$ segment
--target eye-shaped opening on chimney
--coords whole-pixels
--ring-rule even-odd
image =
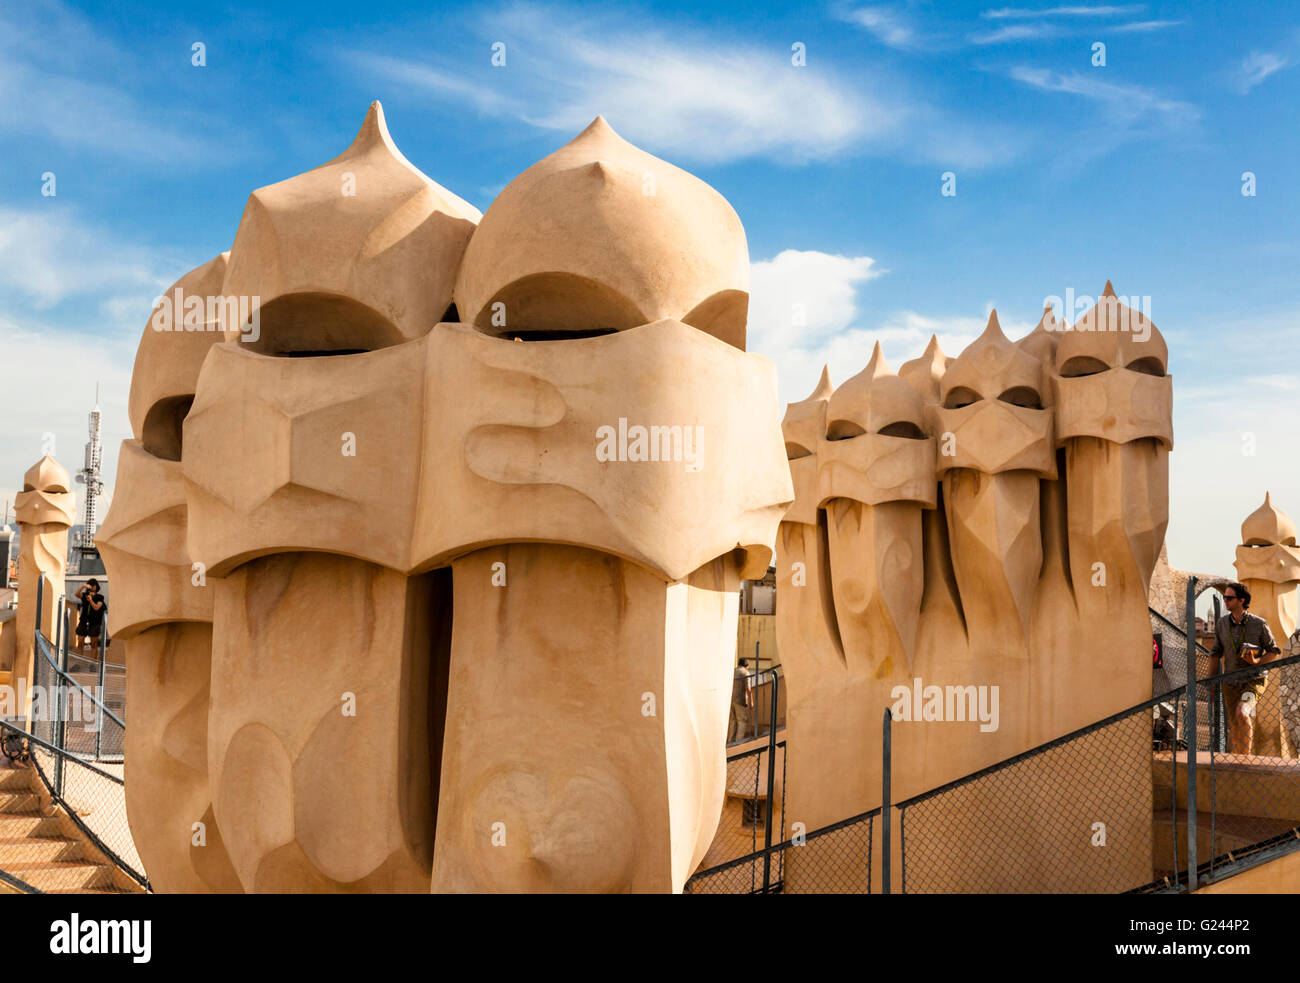
[[[146,452],[157,458],[172,461],[182,460],[183,438],[183,423],[194,401],[194,394],[162,398],[155,402],[147,412],[143,423],[141,443]]]
[[[980,401],[983,397],[977,392],[967,387],[958,386],[950,390],[944,398],[943,405],[944,409],[956,409],[965,407]]]
[[[255,331],[253,324],[244,326],[240,341],[257,354],[287,357],[318,357],[362,353],[395,346],[408,340],[390,320],[366,305],[343,295],[313,292],[283,295],[261,306],[256,313]]]
[[[1145,356],[1132,361],[1126,366],[1128,370],[1157,377],[1164,377],[1166,373],[1163,365],[1157,357],[1151,356]]]
[[[896,421],[880,429],[879,434],[885,436],[919,440],[926,439],[926,435],[918,425],[910,421]]]
[[[1258,537],[1253,537],[1246,540],[1242,545],[1249,548],[1267,548],[1276,545],[1288,547],[1294,547],[1298,544],[1295,536],[1287,536],[1276,542]]]
[[[1075,356],[1066,360],[1062,366],[1059,373],[1061,377],[1070,378],[1084,377],[1109,371],[1110,365],[1092,356]]]
[[[848,420],[836,420],[829,424],[827,430],[827,439],[833,441],[849,439],[866,433],[865,429],[855,422]]]
[[[999,395],[999,400],[1022,408],[1043,409],[1039,393],[1031,387],[1025,386],[1011,387]]]
[[[67,494],[71,490],[64,483],[56,482],[40,489],[48,494]],[[32,492],[38,490],[35,486],[25,482],[23,486],[23,492]]]
[[[749,296],[746,291],[728,289],[714,293],[682,318],[683,322],[743,351],[746,344],[747,317]]]
[[[785,445],[788,460],[795,460],[811,456],[813,452],[799,443],[787,441]]]
[[[526,276],[502,288],[474,316],[473,328],[490,336],[523,340],[560,340],[598,336],[629,329],[647,323],[647,317],[629,300],[617,291],[592,279],[569,273],[542,273]]]

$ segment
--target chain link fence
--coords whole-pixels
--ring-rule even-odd
[[[123,779],[53,745],[7,721],[0,721],[5,761],[0,764],[0,869],[9,888],[33,893],[135,893],[148,886],[127,825]]]
[[[9,889],[35,892],[122,893],[148,888],[127,821],[124,784],[125,721],[125,667],[96,659],[66,650],[67,618],[55,643],[36,631],[28,716],[0,721],[0,743],[6,760],[0,762],[0,874],[0,883]]]
[[[899,803],[904,890],[920,893],[1083,893],[1140,891],[1174,887],[1184,882],[1191,854],[1189,824],[1195,822],[1197,880],[1228,872],[1245,858],[1265,849],[1300,840],[1300,761],[1291,756],[1283,714],[1282,678],[1294,671],[1300,656],[1200,681],[1195,688],[1196,727],[1191,727],[1186,689],[1176,690],[947,785]],[[1194,805],[1189,811],[1191,748],[1196,750]],[[1208,709],[1228,706],[1229,714],[1209,720]],[[1249,713],[1238,710],[1244,692]]]
[[[780,889],[784,873],[784,855],[772,845],[782,843],[786,836],[785,796],[786,780],[786,744],[771,722],[780,720],[779,709],[783,695],[783,672],[779,667],[756,674],[752,679],[755,711],[764,710],[766,742],[760,746],[736,750],[728,755],[723,806],[717,832],[696,874],[687,882],[683,893],[769,893]]]
[[[701,865],[703,869],[689,880],[684,893],[762,893],[776,890],[783,878],[783,854],[764,850],[769,844],[782,842],[786,837],[785,800],[785,740],[779,740],[773,745],[749,749],[729,756],[722,814],[713,842]],[[777,770],[770,775],[772,792],[769,811],[769,768],[774,756]]]
[[[879,808],[805,834],[801,834],[696,874],[685,885],[684,894],[714,894],[805,893],[846,894],[871,893],[873,830],[880,817]]]
[[[1123,892],[1146,886],[1156,878],[1158,857],[1171,873],[1177,870],[1177,811],[1171,794],[1160,794],[1154,782],[1153,722],[1162,698],[1155,699],[897,805],[902,855],[902,890],[917,893],[1060,893]],[[1166,764],[1167,784],[1173,767]]]
[[[1198,708],[1206,704],[1223,707],[1223,723],[1214,728],[1196,727],[1196,789],[1195,804],[1198,876],[1210,877],[1254,854],[1277,845],[1300,839],[1300,759],[1288,711],[1296,672],[1300,670],[1300,656],[1293,656],[1200,681],[1196,687]],[[1190,818],[1188,803],[1189,735],[1184,731],[1180,748],[1157,751],[1157,763],[1167,762],[1181,781],[1177,790],[1179,808]],[[1187,695],[1177,694],[1184,718]]]
[[[1210,678],[1210,652],[1198,644],[1192,650],[1198,681],[1189,707],[1186,679],[1189,658],[1186,633],[1153,611],[1153,688],[1166,687],[1149,700],[980,771],[896,804],[891,845],[881,843],[879,809],[763,847],[753,838],[750,852],[706,867],[687,883],[685,893],[861,893],[880,888],[883,851],[890,849],[903,891],[917,893],[1112,893],[1186,889],[1188,866],[1194,862],[1199,884],[1300,845],[1300,759],[1296,717],[1300,714],[1300,654]],[[736,756],[729,777],[754,786],[763,748]]]

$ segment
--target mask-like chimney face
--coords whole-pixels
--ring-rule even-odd
[[[1142,314],[1119,302],[1109,281],[1101,299],[1073,328],[1060,334],[1055,354],[1054,384],[1057,407],[1057,438],[1060,443],[1072,437],[1091,436],[1121,444],[1144,438],[1155,438],[1167,449],[1172,449],[1172,377],[1167,375],[1168,349],[1157,327]]]
[[[788,548],[816,563],[823,578],[823,625],[838,652],[858,671],[883,664],[910,665],[924,587],[922,561],[922,509],[935,507],[935,441],[925,434],[925,409],[921,395],[889,369],[878,344],[866,368],[833,391],[826,371],[810,399],[788,406],[783,428],[797,500],[786,514]],[[798,523],[816,529],[809,546],[806,532],[792,528]]]
[[[940,406],[934,410],[936,436],[940,438],[939,475],[959,467],[989,474],[1018,470],[1031,471],[1051,480],[1057,476],[1051,411],[1046,408],[1042,393],[1042,369],[1040,361],[1004,336],[994,311],[983,334],[950,363],[940,385]],[[947,449],[944,444],[950,434],[952,438]]]
[[[313,170],[254,192],[248,202],[231,253],[223,292],[234,310],[241,301],[257,297],[259,322],[254,329],[228,312],[224,320],[228,339],[240,331],[245,349],[262,354],[303,355],[373,351],[426,335],[451,307],[454,281],[461,257],[480,217],[479,211],[425,176],[404,157],[390,138],[381,106],[374,103],[352,145],[337,158]]]
[[[995,320],[958,358],[946,358],[935,339],[894,378],[875,355],[868,370],[830,394],[828,385],[788,410],[783,431],[798,497],[781,524],[778,557],[777,639],[789,681],[789,812],[826,824],[880,805],[881,761],[860,752],[861,735],[890,706],[894,777],[909,783],[908,795],[940,786],[1145,699],[1151,691],[1150,666],[1131,656],[1150,644],[1147,563],[1162,547],[1167,503],[1167,449],[1156,439],[1127,443],[1076,435],[1057,448],[1051,383],[1057,359],[1069,336],[1046,310],[1036,330],[1012,343]],[[1044,861],[1023,864],[1025,845],[1017,842],[1004,863],[954,872],[920,863],[907,870],[932,891],[966,890],[977,880],[989,889],[1049,890],[1056,842],[1027,847]],[[887,443],[932,445],[926,503],[875,477],[883,462],[906,460],[884,451]],[[819,885],[835,847],[821,851],[790,854],[782,873],[787,889]],[[975,713],[938,706],[940,695],[962,690],[995,696],[997,723],[975,723]],[[1153,868],[1149,835],[1122,861],[1132,884],[1147,880]],[[1150,744],[1127,746],[1122,770],[1149,771]],[[944,827],[988,818],[956,798]],[[1135,829],[1150,827],[1149,802],[1128,805],[1123,822]],[[909,430],[919,406],[927,411],[924,442],[886,435]],[[1099,888],[1118,874],[1107,864],[1082,863]],[[1083,782],[1068,810],[1085,809],[1096,785]],[[828,438],[814,449],[808,431],[821,418]],[[920,471],[899,466],[891,474],[916,477]],[[910,398],[896,387],[900,379],[917,394]],[[820,463],[815,486],[808,477],[814,461]]]
[[[24,475],[23,490],[15,497],[15,515],[18,522],[29,525],[52,523],[71,525],[75,518],[75,497],[71,491],[69,475],[53,458],[47,455],[29,469]]]
[[[184,489],[184,509],[167,508],[173,538],[204,571],[211,629],[210,695],[190,686],[208,675],[162,672],[203,641],[168,622],[167,644],[137,645],[159,671],[135,675],[166,711],[204,709],[208,773],[136,826],[149,841],[201,819],[194,804],[208,789],[236,888],[252,891],[678,890],[709,848],[726,787],[723,748],[740,579],[766,571],[779,518],[793,496],[777,426],[774,367],[743,349],[748,262],[743,233],[732,209],[705,184],[623,143],[601,122],[510,185],[476,232],[477,212],[415,170],[391,144],[376,104],[351,149],[325,166],[252,194],[224,269],[219,339],[162,387],[139,377],[162,362],[142,344],[131,416],[146,439],[125,444],[122,468],[149,467]],[[154,518],[140,488],[123,479],[110,521],[110,565],[125,585],[165,551],[140,533]],[[180,622],[170,567],[145,579],[136,608]],[[191,886],[205,876],[155,849],[151,863]],[[481,837],[481,816],[508,825],[508,851]],[[637,736],[598,761],[589,751],[615,730]],[[154,757],[156,791],[175,778],[161,753]],[[655,695],[658,712],[649,720],[627,693]],[[556,705],[579,694],[585,712],[576,719]],[[519,728],[535,737],[526,749],[506,736]],[[187,289],[210,293],[207,267]],[[132,625],[147,640],[163,621]],[[506,324],[492,323],[497,301],[509,311]]]
[[[1271,497],[1267,492],[1264,503],[1244,521],[1241,528],[1242,544],[1237,547],[1235,564],[1240,580],[1257,579],[1279,584],[1289,584],[1300,580],[1300,550],[1297,546],[1297,531],[1295,522],[1285,513],[1271,502]]]
[[[187,545],[188,510],[182,468],[184,422],[194,398],[201,368],[210,349],[222,341],[220,307],[228,254],[223,253],[182,277],[161,295],[146,325],[137,351],[128,406],[134,438],[123,442],[119,455],[113,505],[96,539],[108,569],[112,571],[113,603],[108,614],[111,635],[129,645],[131,670],[127,678],[128,698],[136,714],[126,736],[132,776],[126,787],[126,808],[136,845],[154,890],[165,893],[241,892],[214,815],[208,778],[207,735],[210,690],[213,589],[196,576]],[[196,848],[191,831],[195,822],[202,822],[208,842]]]
[[[725,199],[701,180],[630,145],[599,117],[573,141],[524,172],[506,187],[488,210],[467,251],[456,287],[456,302],[462,321],[489,335],[534,340],[586,336],[624,330],[666,318],[684,322],[743,350],[748,304],[748,252],[741,222]]]
[[[921,396],[889,368],[877,343],[867,368],[840,386],[829,399],[826,412],[826,437],[821,449],[819,488],[822,502],[839,497],[873,505],[888,501],[913,501],[933,508],[935,489],[934,441],[926,434],[925,411]]]

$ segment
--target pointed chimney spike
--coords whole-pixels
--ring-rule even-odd
[[[813,391],[803,402],[809,402],[817,400],[825,400],[829,399],[834,389],[829,373],[828,365],[824,365],[818,382]]]
[[[871,357],[866,368],[868,375],[875,376],[890,374],[894,374],[892,369],[889,366],[883,354],[883,350],[879,340],[875,340]]]

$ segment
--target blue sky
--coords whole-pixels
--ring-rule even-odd
[[[753,265],[750,346],[778,364],[783,401],[805,397],[827,360],[837,384],[863,366],[877,337],[895,368],[936,332],[948,354],[958,354],[995,306],[1009,335],[1029,330],[1049,295],[1098,294],[1109,277],[1120,294],[1150,297],[1150,313],[1170,344],[1176,403],[1170,559],[1183,568],[1228,572],[1241,521],[1271,489],[1275,503],[1300,517],[1300,193],[1294,171],[1300,152],[1300,14],[1293,5],[855,3],[766,6],[487,4],[441,6],[328,3],[233,6],[173,4],[165,14],[135,2],[100,6],[0,0],[0,365],[0,498],[10,498],[51,430],[64,465],[77,466],[94,380],[102,381],[110,482],[124,436],[131,360],[154,296],[183,273],[229,247],[249,192],[323,163],[348,145],[372,99],[383,101],[392,135],[406,156],[435,180],[484,210],[512,177],[571,138],[599,112],[628,140],[701,176],[729,199],[745,223]],[[940,195],[943,172],[956,173],[957,196]],[[493,42],[505,42],[506,66],[491,65]],[[1255,174],[1256,196],[1241,195],[1244,171]],[[807,324],[791,325],[792,304],[805,304]],[[57,195],[41,196],[45,173],[55,174]],[[206,66],[192,65],[194,43],[205,45]],[[806,65],[791,64],[794,44],[804,45]],[[1105,66],[1094,66],[1094,43],[1105,44]],[[1243,454],[1244,433],[1254,434],[1256,454]]]

